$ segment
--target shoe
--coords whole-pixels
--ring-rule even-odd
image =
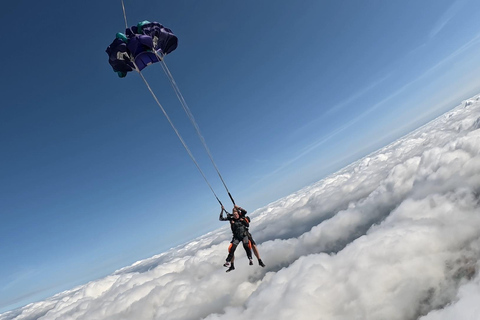
[[[262,260],[258,260],[259,264],[261,267],[265,267],[265,265]]]
[[[253,263],[252,259],[249,259],[249,265],[253,265]]]
[[[223,266],[226,267],[230,267],[230,261],[229,263],[228,261],[224,263]]]
[[[231,266],[225,271],[228,272],[235,270],[236,269],[232,266]]]

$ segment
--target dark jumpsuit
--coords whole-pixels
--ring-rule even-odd
[[[239,208],[240,211],[239,216],[244,218],[250,223],[251,220],[250,219],[247,215],[246,217],[247,211],[245,209],[241,208]],[[250,232],[249,231],[248,226],[247,229],[248,237],[252,246],[255,245],[256,245],[256,243],[253,238]]]
[[[229,254],[226,260],[227,262],[231,261],[234,255],[236,248],[241,241],[242,243],[247,255],[248,259],[252,259],[252,254],[249,242],[249,234],[248,229],[249,223],[247,219],[242,217],[235,219],[232,214],[227,213],[227,217],[223,217],[223,210],[219,218],[220,221],[229,221],[233,235],[231,243],[232,245],[229,251]]]

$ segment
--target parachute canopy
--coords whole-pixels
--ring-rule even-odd
[[[178,39],[171,30],[156,22],[143,21],[134,26],[126,29],[125,33],[117,33],[116,37],[111,44],[107,47],[106,52],[109,57],[109,62],[115,72],[121,77],[125,77],[128,72],[135,70],[141,71],[147,66],[153,63],[158,62],[160,58],[170,53],[176,49],[178,44]]]

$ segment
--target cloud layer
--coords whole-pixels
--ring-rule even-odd
[[[420,319],[425,320],[480,319],[480,278],[478,271],[480,260],[480,99],[474,97],[420,129],[317,183],[254,212],[251,229],[266,267],[249,266],[242,250],[237,250],[236,270],[227,274],[221,265],[226,257],[230,231],[226,225],[189,243],[122,269],[107,277],[59,294],[49,299],[0,315],[0,320],[53,320],[192,319],[336,319]]]

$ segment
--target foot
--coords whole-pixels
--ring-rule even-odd
[[[232,266],[231,266],[225,271],[228,272],[235,270],[236,269]]]
[[[261,259],[259,259],[258,262],[261,267],[265,267],[265,265]]]
[[[223,266],[226,267],[230,267],[230,261],[229,263],[228,261],[224,263]]]
[[[253,265],[253,263],[252,259],[249,259],[249,265]]]

